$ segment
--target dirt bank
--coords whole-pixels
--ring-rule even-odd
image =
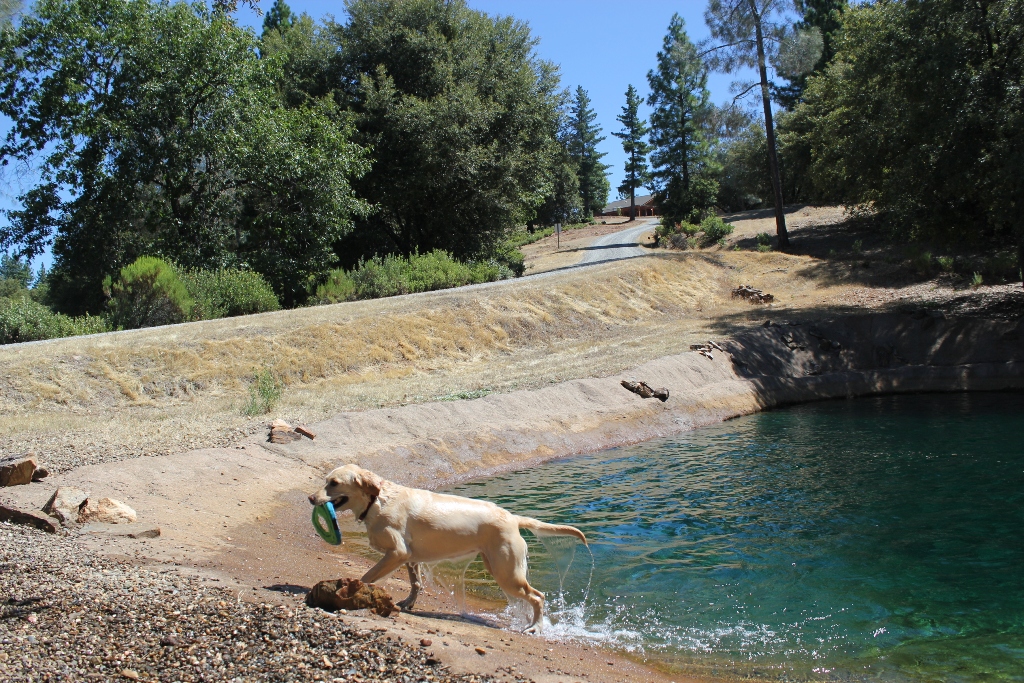
[[[785,403],[890,392],[1024,389],[1024,319],[948,318],[940,313],[922,310],[915,313],[864,315],[793,324],[780,320],[746,328],[719,343],[708,355],[691,352],[662,357],[621,373],[468,400],[438,402],[339,414],[312,425],[317,440],[274,446],[259,436],[246,437],[231,447],[81,466],[34,485],[4,489],[0,500],[38,510],[58,484],[72,484],[125,501],[138,511],[140,520],[161,525],[163,536],[147,541],[99,537],[79,539],[90,549],[143,562],[162,562],[195,569],[236,586],[240,596],[291,601],[316,579],[360,575],[370,561],[355,535],[346,552],[336,553],[311,536],[304,494],[318,487],[324,473],[338,464],[354,461],[402,484],[430,487],[549,459],[631,443],[689,429]],[[579,647],[504,632],[449,618],[444,604],[425,602],[425,614],[405,615],[377,625],[402,638],[446,638],[449,644],[435,647],[436,657],[453,670],[511,676],[508,667],[533,680],[659,680],[661,675]],[[620,387],[620,379],[640,379],[672,390],[669,401],[644,400]],[[403,578],[392,578],[387,586],[400,595],[406,589]],[[505,652],[478,655],[477,647]]]

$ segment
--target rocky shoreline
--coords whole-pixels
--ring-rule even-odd
[[[128,561],[96,555],[69,538],[11,524],[0,524],[0,660],[0,680],[13,682],[111,680],[166,681],[372,681],[490,683],[499,679],[488,676],[454,674],[437,660],[430,648],[416,641],[404,642],[384,631],[359,627],[324,611],[293,604],[254,603],[240,599],[238,592],[168,567],[141,567]],[[504,680],[526,681],[509,675]]]

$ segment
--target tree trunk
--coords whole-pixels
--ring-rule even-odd
[[[635,220],[636,213],[635,200],[635,188],[631,186],[630,191],[630,198],[631,202],[630,207],[630,216],[629,221],[631,222]]]
[[[776,222],[779,250],[789,247],[789,239],[785,219],[780,170],[778,160],[768,84],[761,17],[757,11],[755,0],[748,0],[755,20],[756,44],[764,113],[770,172],[774,196]]]

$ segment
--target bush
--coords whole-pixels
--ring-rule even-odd
[[[249,399],[242,411],[244,415],[251,416],[260,415],[268,413],[273,409],[283,394],[283,385],[272,373],[268,368],[254,372],[253,380],[249,388]]]
[[[70,317],[62,314],[54,313],[47,307],[29,299],[12,299],[0,298],[0,344],[7,344],[104,332],[109,330],[103,318],[95,316]]]
[[[756,235],[756,241],[759,247],[762,246],[766,246],[771,247],[771,235],[766,232],[762,232]]]
[[[317,303],[323,304],[358,299],[379,298],[448,288],[511,278],[515,276],[512,268],[496,259],[465,263],[459,262],[442,250],[436,250],[425,254],[414,254],[409,258],[393,255],[362,261],[353,271],[335,270],[330,273],[326,282],[318,287],[314,298]]]
[[[191,314],[192,320],[204,320],[266,312],[280,310],[280,304],[270,285],[260,274],[250,271],[235,269],[221,269],[216,271],[204,270],[189,270],[179,271],[179,276],[194,304]]]
[[[142,256],[131,264],[121,269],[119,279],[114,283],[109,276],[103,282],[104,293],[108,296],[109,322],[116,329],[131,329],[184,322],[189,319],[194,303],[174,267],[157,257]]]
[[[953,257],[949,256],[944,256],[936,258],[940,267],[943,272],[949,273],[953,272],[954,268],[955,261]]]
[[[700,230],[704,233],[701,242],[703,246],[710,246],[719,242],[732,233],[734,229],[732,225],[726,223],[720,218],[716,216],[708,216],[700,223]]]

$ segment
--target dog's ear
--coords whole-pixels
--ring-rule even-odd
[[[379,496],[384,481],[376,474],[367,470],[363,470],[353,481],[354,485],[362,491],[366,495],[371,498]]]

